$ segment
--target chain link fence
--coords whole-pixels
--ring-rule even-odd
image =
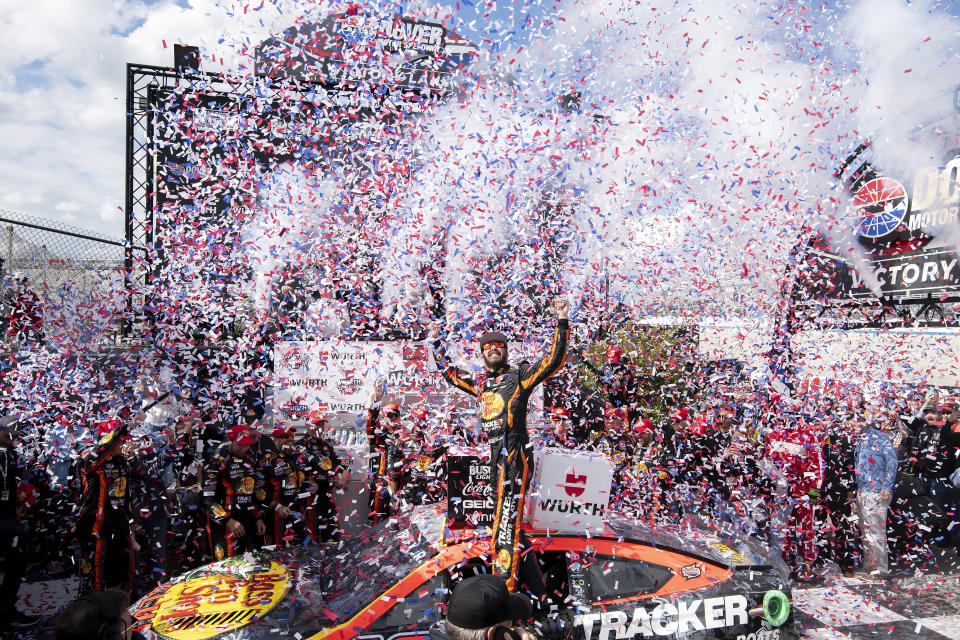
[[[2,295],[0,299],[0,321],[3,325],[2,336],[6,344],[36,341],[88,347],[112,341],[120,331],[127,307],[123,267],[125,251],[124,241],[88,231],[62,223],[0,209],[0,258],[3,262]]]

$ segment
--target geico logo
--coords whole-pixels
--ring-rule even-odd
[[[552,499],[540,499],[541,511],[548,512],[578,514],[598,516],[603,516],[605,511],[606,505],[597,503],[583,502],[576,502],[564,500]]]
[[[780,640],[780,629],[761,629],[756,632],[745,635],[738,635],[737,640]]]
[[[493,509],[494,505],[492,499],[488,500],[463,500],[462,503],[463,509]]]
[[[642,606],[635,607],[630,618],[625,610],[577,616],[576,622],[583,625],[586,639],[596,638],[602,640],[633,638],[639,635],[643,637],[665,636],[725,627],[748,623],[748,601],[744,595],[732,595],[691,601],[663,602],[650,611]],[[600,622],[598,633],[594,635],[594,627]]]

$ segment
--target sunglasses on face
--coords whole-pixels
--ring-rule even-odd
[[[484,352],[492,348],[504,349],[506,346],[506,344],[502,342],[496,341],[494,342],[489,342],[484,344],[481,348]]]

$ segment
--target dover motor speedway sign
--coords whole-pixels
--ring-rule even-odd
[[[864,175],[850,186],[851,205],[858,218],[856,231],[866,258],[858,271],[844,250],[834,253],[837,247],[847,246],[843,239],[828,231],[821,230],[829,249],[810,252],[819,260],[811,285],[817,296],[826,298],[869,297],[879,294],[898,297],[939,297],[945,294],[960,292],[960,256],[957,245],[960,228],[960,156],[951,158],[943,167],[922,167],[916,170],[911,184],[877,174],[866,163],[859,171]]]

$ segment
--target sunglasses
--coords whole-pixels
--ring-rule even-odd
[[[495,341],[493,342],[488,342],[484,344],[480,349],[484,352],[492,348],[506,349],[506,344],[503,342]]]

